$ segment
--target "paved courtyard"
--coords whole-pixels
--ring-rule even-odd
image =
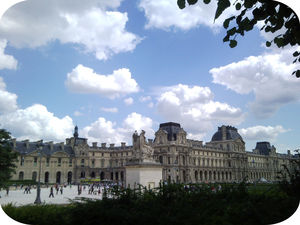
[[[86,187],[84,191],[82,188],[82,192],[79,196],[78,194],[77,187],[78,186],[74,185],[72,187],[68,186],[65,188],[63,188],[63,194],[60,193],[60,190],[57,195],[55,188],[54,191],[54,198],[49,198],[50,190],[50,186],[47,188],[41,188],[41,199],[42,203],[51,204],[62,204],[69,203],[69,199],[73,200],[78,197],[82,197],[96,199],[102,199],[103,188],[100,195],[88,194],[88,187]],[[24,187],[21,191],[19,187],[16,191],[13,189],[9,191],[9,195],[7,196],[5,190],[1,190],[0,193],[1,198],[0,199],[0,204],[3,205],[10,203],[12,203],[16,205],[17,206],[29,204],[33,204],[36,198],[37,193],[37,189],[31,189],[31,194],[24,194]]]

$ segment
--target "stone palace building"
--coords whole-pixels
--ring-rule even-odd
[[[163,172],[162,176],[164,181],[188,183],[203,182],[241,182],[247,175],[248,181],[257,181],[263,178],[269,181],[275,181],[278,173],[282,168],[283,163],[289,167],[294,156],[289,151],[285,154],[276,153],[275,147],[271,146],[269,142],[257,142],[255,149],[251,152],[245,151],[245,143],[239,134],[237,129],[231,126],[220,126],[210,141],[204,144],[202,141],[187,139],[187,134],[181,126],[177,123],[170,122],[160,124],[159,130],[155,134],[155,140],[148,139],[147,144],[154,149],[154,159],[162,164],[163,168]],[[80,182],[81,179],[92,178],[99,178],[102,180],[110,180],[124,183],[125,177],[125,166],[130,160],[134,154],[134,150],[133,146],[127,146],[123,141],[119,147],[112,144],[101,143],[99,146],[96,141],[90,146],[87,139],[79,137],[78,132],[78,128],[76,125],[73,137],[66,139],[66,143],[41,142],[31,142],[28,140],[19,141],[12,139],[12,148],[19,153],[16,171],[11,180],[38,180],[40,157],[41,159],[41,182],[46,183],[69,183]]]

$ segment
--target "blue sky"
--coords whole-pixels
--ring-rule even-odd
[[[232,50],[227,43],[221,42],[226,33],[222,26],[223,19],[231,15],[234,11],[230,9],[225,11],[222,17],[213,23],[215,4],[205,5],[201,3],[179,11],[175,0],[141,0],[137,1],[121,0],[106,1],[96,0],[83,1],[77,0],[48,0],[46,4],[37,0],[27,0],[14,6],[7,10],[0,22],[0,125],[18,139],[63,141],[72,134],[75,124],[79,126],[80,136],[88,138],[90,142],[94,141],[120,144],[121,140],[131,144],[131,136],[134,130],[145,129],[147,138],[152,138],[158,129],[159,123],[172,121],[180,123],[191,139],[197,139],[209,142],[217,127],[224,124],[236,126],[246,143],[246,150],[251,151],[255,146],[256,141],[269,141],[277,147],[278,152],[299,148],[300,133],[298,119],[300,111],[300,80],[289,75],[300,65],[293,64],[291,54],[296,49],[288,46],[284,49],[266,48],[264,43],[269,34],[261,33],[257,27],[244,37],[238,37],[238,46]]]

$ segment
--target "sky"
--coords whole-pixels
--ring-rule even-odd
[[[298,116],[300,112],[300,80],[291,75],[292,71],[299,69],[299,64],[293,64],[292,53],[299,48],[288,46],[282,49],[265,47],[265,42],[272,36],[261,31],[256,27],[243,37],[237,37],[238,45],[233,49],[222,41],[226,33],[222,26],[223,20],[235,12],[233,8],[225,10],[220,18],[214,21],[216,2],[206,5],[200,1],[195,5],[181,10],[177,7],[176,0],[113,0],[109,1],[99,0],[26,0],[11,7],[5,12],[0,21],[0,128],[6,129],[18,140],[28,139],[61,142],[72,135],[76,124],[79,128],[79,136],[88,138],[89,142],[112,143],[119,145],[122,141],[131,144],[132,132],[146,130],[146,138],[153,138],[161,122],[179,122],[190,138],[209,142],[219,126],[228,125],[236,127],[246,143],[246,151],[252,151],[257,141],[269,141],[281,153],[299,148],[300,132]]]

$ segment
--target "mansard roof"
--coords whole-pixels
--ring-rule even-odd
[[[223,129],[227,130],[225,132],[226,137],[225,140],[234,140],[241,139],[239,140],[243,141],[243,139],[239,133],[238,132],[237,128],[230,126],[221,126],[223,127],[218,127],[218,131],[212,136],[212,140],[210,141],[222,141],[222,129]]]
[[[57,143],[53,144],[48,142],[49,143],[43,143],[43,147],[42,151],[43,153],[44,154],[49,156],[57,152],[63,152],[69,155],[69,156],[73,156],[75,155],[74,151],[72,147],[68,145],[65,145],[61,143]],[[37,143],[35,142],[16,141],[16,145],[15,150],[21,154],[29,154],[31,153],[39,150],[38,147]],[[62,146],[63,145],[63,149]]]

